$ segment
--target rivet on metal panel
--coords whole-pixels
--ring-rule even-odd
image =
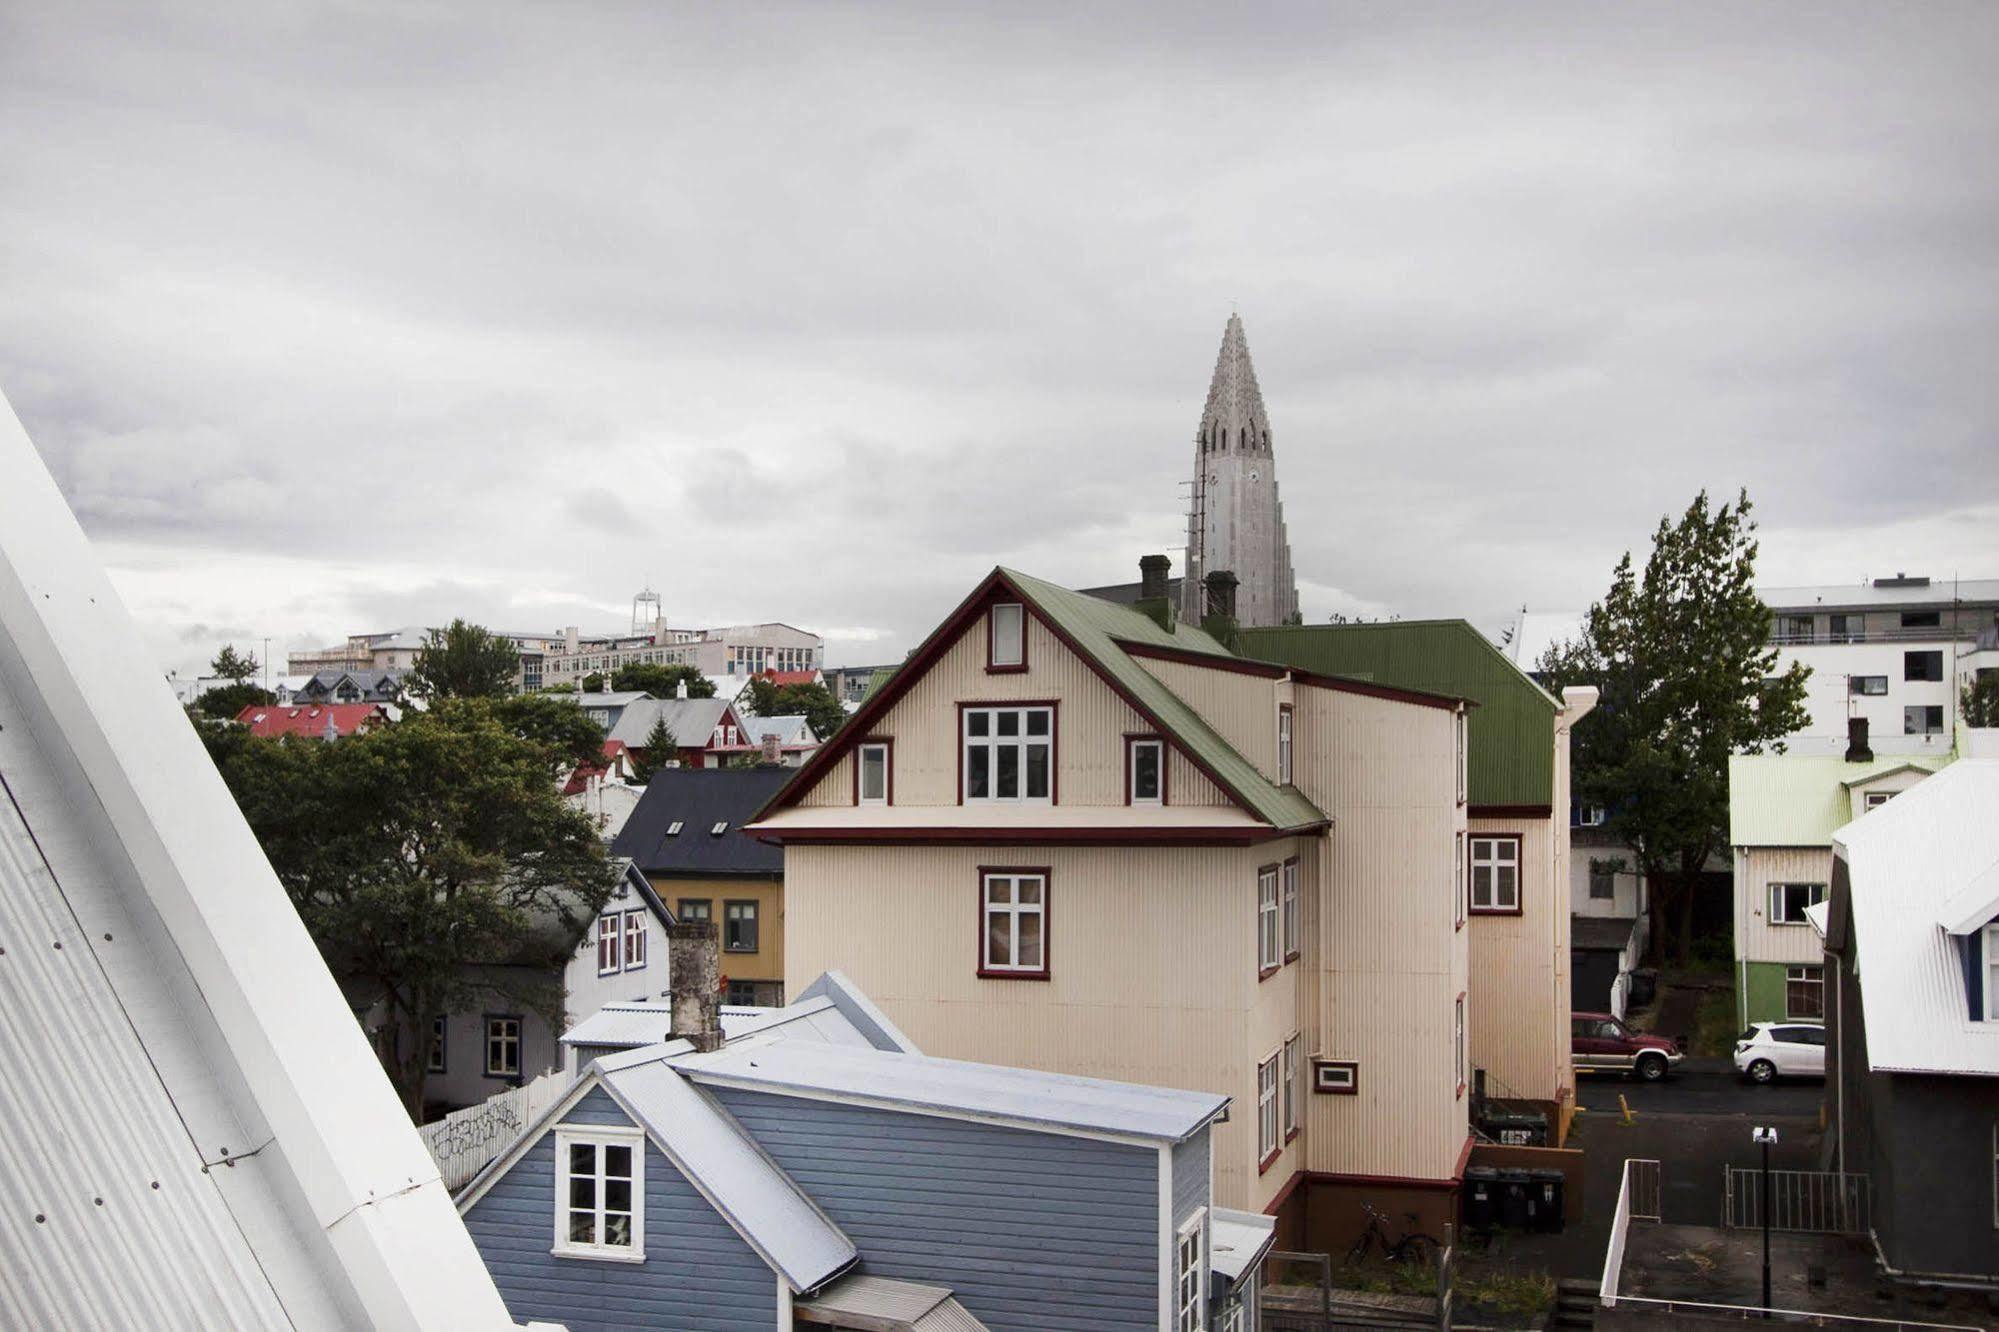
[[[99,1207],[104,1206],[104,1201],[102,1197],[94,1197],[94,1204]]]
[[[35,1217],[35,1222],[38,1224],[43,1224],[46,1222],[46,1218],[45,1214],[38,1213]]]
[[[113,936],[110,932],[106,932],[103,937],[105,941],[112,941]]]
[[[60,950],[62,947],[60,940],[54,941],[53,946],[56,950]]]
[[[157,1180],[151,1182],[151,1189],[156,1191],[160,1189],[161,1185]]]

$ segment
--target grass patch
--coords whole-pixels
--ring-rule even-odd
[[[1372,1293],[1435,1297],[1437,1293],[1437,1269],[1430,1263],[1405,1262],[1357,1265],[1336,1263],[1331,1272],[1331,1283],[1334,1288]]]
[[[1736,1029],[1737,1008],[1734,987],[1730,985],[1722,988],[1711,989],[1702,995],[1696,1011],[1695,1029],[1690,1036],[1693,1054],[1705,1056],[1725,1056],[1732,1052]]]
[[[1509,1270],[1497,1270],[1463,1278],[1456,1283],[1457,1298],[1510,1316],[1530,1317],[1553,1307],[1557,1289],[1555,1279],[1545,1271],[1516,1272]]]

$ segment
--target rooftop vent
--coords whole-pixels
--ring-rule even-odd
[[[1872,585],[1877,588],[1924,588],[1931,585],[1931,579],[1927,576],[1910,576],[1898,571],[1893,578],[1875,578]]]
[[[1859,763],[1872,762],[1874,755],[1869,743],[1869,720],[1865,717],[1857,716],[1848,718],[1848,746],[1844,756],[1846,761]]]

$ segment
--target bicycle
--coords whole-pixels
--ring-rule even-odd
[[[1393,1241],[1388,1236],[1386,1215],[1363,1202],[1366,1221],[1362,1233],[1348,1252],[1347,1263],[1351,1266],[1359,1266],[1365,1262],[1371,1250],[1378,1247],[1383,1257],[1393,1263],[1433,1263],[1443,1247],[1435,1237],[1412,1229]],[[1415,1213],[1404,1213],[1412,1225],[1417,1219]]]

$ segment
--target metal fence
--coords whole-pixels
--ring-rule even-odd
[[[1866,1234],[1870,1228],[1870,1178],[1863,1174],[1821,1171],[1774,1170],[1769,1172],[1770,1228],[1776,1231],[1840,1234]],[[1729,1228],[1760,1228],[1763,1224],[1763,1170],[1726,1166],[1722,1225]]]
[[[1615,1307],[1619,1303],[1622,1269],[1628,1233],[1633,1221],[1659,1222],[1661,1163],[1652,1159],[1626,1158],[1619,1193],[1612,1221],[1599,1288],[1599,1302],[1605,1307]]]
[[[571,1081],[562,1071],[547,1073],[527,1084],[498,1093],[479,1104],[456,1111],[418,1130],[433,1158],[447,1190],[456,1191],[516,1140],[522,1131],[559,1098]]]

